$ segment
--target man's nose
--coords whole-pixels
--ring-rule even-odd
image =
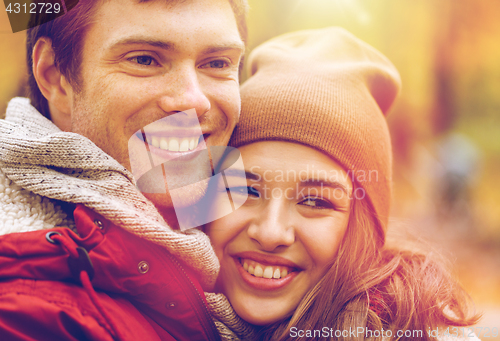
[[[165,88],[166,89],[159,102],[159,105],[162,110],[166,112],[174,112],[185,111],[191,109],[195,109],[198,117],[199,117],[209,111],[211,106],[210,101],[201,85],[199,81],[199,76],[195,66],[184,65],[178,67],[171,72],[167,80],[168,83]]]
[[[268,203],[263,211],[260,212],[250,224],[247,230],[248,236],[254,241],[259,244],[260,249],[264,251],[275,251],[280,247],[287,247],[291,245],[295,242],[295,234],[294,225],[290,218],[288,206],[284,200],[272,199]]]

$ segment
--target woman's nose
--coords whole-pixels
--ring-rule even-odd
[[[290,214],[285,200],[273,199],[268,203],[263,211],[252,221],[247,229],[248,236],[257,243],[263,251],[274,251],[280,247],[287,247],[293,244],[295,240],[295,233],[293,224],[290,220]]]

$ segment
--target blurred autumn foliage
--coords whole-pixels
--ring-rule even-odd
[[[500,1],[493,0],[249,0],[250,5],[248,50],[277,35],[296,30],[340,25],[379,50],[391,60],[400,72],[403,86],[400,97],[388,118],[393,140],[394,158],[394,179],[393,230],[401,230],[417,238],[423,236],[432,240],[456,262],[459,278],[481,307],[500,306],[500,190],[500,48]],[[0,16],[0,111],[3,115],[8,98],[24,92],[25,73],[24,32],[11,34],[6,15],[3,11]],[[484,326],[496,322],[492,327],[499,327],[500,315],[498,308],[495,316],[486,314]]]

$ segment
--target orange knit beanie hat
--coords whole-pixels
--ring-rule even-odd
[[[399,92],[400,80],[398,72],[388,59],[379,52],[343,29],[331,28],[294,32],[271,39],[253,50],[247,64],[250,77],[241,87],[242,106],[240,120],[231,138],[230,146],[239,147],[256,141],[277,140],[301,143],[314,148],[328,155],[342,165],[355,185],[362,192],[353,193],[353,197],[368,199],[383,239],[385,236],[390,208],[392,165],[392,155],[390,138],[385,115]]]

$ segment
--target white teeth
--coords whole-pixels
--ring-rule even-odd
[[[152,145],[157,148],[174,152],[184,152],[196,149],[199,141],[199,137],[187,138],[179,139],[181,138],[173,138],[159,137],[153,136],[148,138],[148,142]]]
[[[270,266],[263,265],[251,260],[241,259],[241,263],[244,270],[256,277],[270,279],[278,279],[286,277],[289,273],[288,267]]]
[[[161,138],[160,141],[160,143],[159,147],[164,150],[168,150],[168,142],[166,138]]]
[[[188,139],[183,139],[180,144],[179,151],[182,152],[188,151],[189,147],[189,143]]]
[[[255,268],[254,276],[257,277],[263,277],[263,269],[260,265],[256,265]]]
[[[196,149],[199,143],[199,137],[197,138],[192,138],[190,142],[190,150]]]
[[[157,137],[152,137],[152,145],[157,148],[159,148],[160,147],[160,143]]]
[[[280,274],[280,269],[278,268],[276,268],[273,275],[273,278],[278,279],[281,277]]]
[[[179,150],[179,140],[174,138],[170,138],[169,140],[168,149],[170,151],[178,152]]]
[[[263,277],[265,278],[269,278],[267,279],[273,278],[273,268],[268,266],[264,270]],[[278,271],[280,270],[278,269],[277,269]]]

